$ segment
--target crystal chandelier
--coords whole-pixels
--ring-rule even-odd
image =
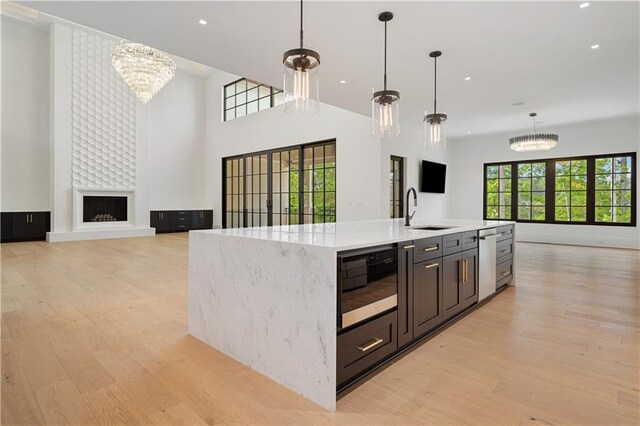
[[[303,47],[303,1],[300,1],[300,47],[289,50],[283,54],[284,76],[284,109],[286,113],[299,114],[314,113],[319,111],[319,74],[320,56],[316,51],[309,49]]]
[[[399,117],[399,103],[400,95],[398,91],[387,89],[387,22],[393,18],[392,12],[384,12],[379,14],[378,20],[384,23],[385,27],[384,36],[384,86],[382,91],[373,92],[372,103],[373,135],[385,138],[385,137],[396,136],[400,134]]]
[[[114,49],[111,56],[111,60],[114,67],[128,85],[134,94],[142,103],[146,104],[175,76],[176,66],[172,58],[164,52],[138,43],[134,43],[126,40],[122,40]]]
[[[446,147],[446,136],[444,123],[447,119],[447,115],[444,113],[437,113],[437,58],[442,55],[442,51],[433,51],[428,55],[434,59],[434,102],[433,113],[429,114],[425,113],[423,120],[425,127],[425,150],[429,147],[433,149],[444,148]]]
[[[547,151],[555,147],[559,139],[558,134],[553,134],[537,133],[536,128],[536,121],[537,113],[533,112],[528,115],[533,119],[533,134],[527,134],[514,137],[509,139],[510,148],[514,151],[521,152],[526,152]]]

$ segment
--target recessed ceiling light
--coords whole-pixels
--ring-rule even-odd
[[[590,3],[589,2],[586,2],[582,3],[578,6],[582,9],[588,7],[589,7]]]
[[[339,81],[341,84],[345,84],[346,82],[346,80],[341,80]]]
[[[205,25],[209,22],[205,21],[207,20],[201,19],[197,22],[202,25]]]
[[[468,130],[467,135],[470,135],[472,133],[469,131]]]
[[[599,48],[599,44],[593,44],[595,45],[591,45],[591,49],[597,49]]]
[[[466,81],[472,80],[471,79],[471,77],[468,76],[463,79]]]

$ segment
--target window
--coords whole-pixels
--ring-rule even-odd
[[[545,162],[537,162],[535,163],[519,163],[517,167],[518,172],[517,201],[517,219],[524,221],[545,221],[545,166]]]
[[[223,228],[335,222],[336,218],[336,148],[335,141],[328,141],[236,156],[223,159],[223,174],[225,178],[223,185]]]
[[[595,159],[595,221],[599,223],[632,223],[632,201],[635,207],[635,200],[633,200],[633,187],[632,183],[635,182],[632,171],[636,169],[634,165],[632,170],[633,157],[628,155],[608,157],[603,157]]]
[[[390,218],[399,218],[403,217],[403,205],[404,183],[404,159],[401,157],[391,156],[390,161]]]
[[[587,159],[579,159],[577,160],[569,160],[555,161],[555,220],[563,222],[586,222],[587,218]]]
[[[636,226],[636,153],[624,153],[568,158],[561,158],[489,164],[484,164],[484,216],[485,220],[514,218],[517,222],[533,222],[566,224],[617,225]]]
[[[485,166],[485,219],[507,220],[511,220],[512,190],[512,164],[503,164],[501,165],[489,165]]]
[[[273,107],[282,104],[284,100],[283,91],[257,82],[243,78],[224,86],[224,122],[236,118],[237,118]]]

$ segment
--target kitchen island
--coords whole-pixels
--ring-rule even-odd
[[[508,270],[494,287],[513,282],[513,223],[500,221],[437,220],[421,221],[418,218],[411,227],[405,227],[402,219],[290,226],[191,231],[189,241],[188,333],[233,358],[329,410],[336,410],[336,389],[345,383],[344,374],[361,375],[367,369],[383,362],[402,348],[397,344],[399,320],[422,314],[412,308],[428,311],[423,305],[433,304],[438,312],[438,322],[416,324],[409,339],[405,339],[405,347],[417,342],[431,331],[478,302],[478,242],[480,230],[501,229],[509,230],[498,234],[509,244]],[[355,257],[371,250],[377,253],[400,253],[380,260],[380,266],[371,267],[384,273],[384,266],[393,263],[399,266],[392,279],[397,280],[397,298],[385,297],[385,303],[392,300],[398,305],[387,305],[384,310],[363,321],[358,315],[343,325],[344,306],[341,312],[341,281],[357,280],[363,277],[357,274],[364,268]],[[462,295],[465,282],[476,298],[469,298],[465,307],[462,303],[446,317],[446,300],[443,301],[443,279],[446,285],[446,262],[442,260],[457,256],[454,282]],[[429,300],[429,293],[417,289],[412,298],[409,279],[417,279],[418,274],[435,274],[435,301]],[[388,331],[388,338],[372,336],[372,340],[346,349],[338,347],[348,341],[365,336],[366,326]],[[471,273],[462,253],[476,253],[471,263]],[[346,267],[354,268],[340,272],[338,258],[343,257]],[[472,244],[464,252],[465,238]],[[364,354],[357,359],[349,351]],[[427,298],[421,306],[419,297]],[[413,277],[412,268],[416,268],[416,278]],[[360,314],[368,309],[355,309]],[[366,361],[370,356],[375,362]]]

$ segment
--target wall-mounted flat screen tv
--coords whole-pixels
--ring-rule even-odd
[[[446,168],[446,164],[444,164],[422,160],[422,167],[421,192],[432,193],[445,193]]]

